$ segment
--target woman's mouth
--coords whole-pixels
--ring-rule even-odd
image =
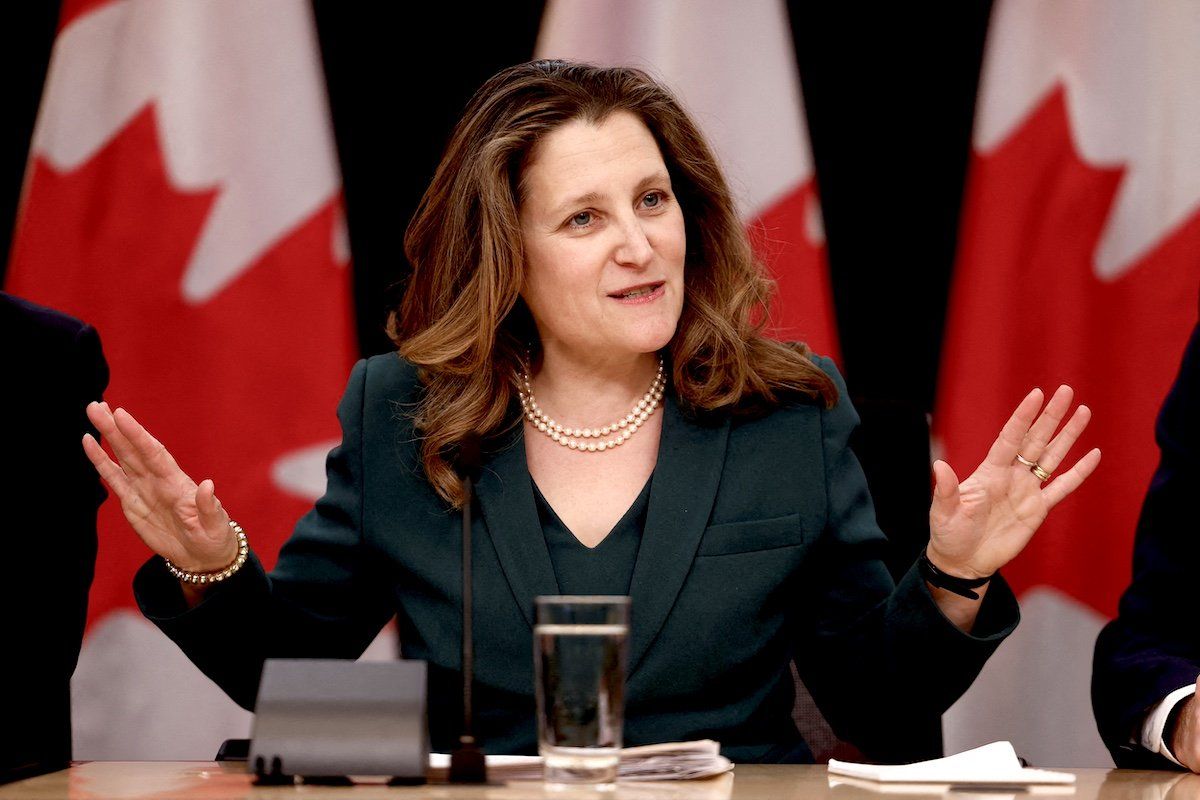
[[[663,296],[665,284],[663,281],[630,287],[609,295],[612,298],[623,304],[631,305],[651,302]]]

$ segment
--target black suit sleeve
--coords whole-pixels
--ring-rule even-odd
[[[805,606],[815,609],[799,632],[796,663],[802,678],[835,732],[875,760],[900,762],[932,757],[929,742],[940,742],[940,716],[970,685],[989,656],[1017,624],[1019,613],[1014,596],[1001,577],[995,577],[984,599],[972,634],[963,633],[941,613],[914,566],[895,585],[883,561],[887,542],[877,524],[865,476],[847,441],[859,421],[838,371],[826,360],[822,365],[837,383],[841,400],[823,416],[823,454],[827,484],[827,527],[810,562],[816,566],[807,577]]]
[[[343,433],[341,444],[328,454],[326,492],[300,521],[283,547],[274,571],[268,576],[253,554],[241,571],[227,581],[210,588],[204,600],[192,610],[185,610],[179,587],[157,555],[145,564],[134,578],[135,595],[144,614],[178,644],[191,660],[244,708],[253,709],[265,658],[354,658],[359,656],[394,612],[395,603],[382,588],[391,584],[371,574],[386,559],[374,558],[362,542],[362,463],[363,409],[367,371],[367,361],[357,363],[337,411]]]
[[[1200,637],[1196,631],[1194,581],[1200,558],[1200,544],[1195,507],[1200,474],[1200,324],[1192,333],[1179,374],[1156,421],[1156,439],[1162,455],[1143,505],[1135,538],[1132,581],[1120,600],[1118,616],[1103,629],[1096,644],[1092,688],[1093,707],[1102,737],[1119,767],[1179,768],[1173,763],[1136,745],[1145,714],[1174,690],[1194,683],[1200,671]]]
[[[85,405],[100,398],[108,382],[108,370],[95,329],[71,317],[0,293],[0,344],[0,358],[7,383],[0,405],[11,424],[9,443],[14,460],[0,493],[4,500],[9,566],[0,595],[8,611],[3,632],[13,655],[5,664],[12,689],[6,697],[0,741],[0,772],[63,768],[71,757],[70,682],[80,654],[97,549],[97,509],[106,496],[98,476],[80,446],[85,431],[97,435],[86,419]],[[30,566],[53,564],[50,572]]]
[[[73,502],[67,504],[66,512],[70,517],[67,527],[77,533],[70,547],[70,564],[74,575],[65,618],[70,619],[70,643],[62,655],[64,672],[70,676],[77,663],[86,621],[89,590],[94,577],[97,542],[97,509],[108,496],[97,472],[86,456],[79,441],[85,431],[99,440],[99,435],[86,416],[86,406],[93,401],[100,401],[110,378],[97,330],[86,324],[77,334],[72,354],[74,361],[71,373],[77,381],[74,397],[74,449]]]

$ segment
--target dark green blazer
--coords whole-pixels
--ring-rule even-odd
[[[902,759],[913,729],[927,730],[968,686],[997,644],[1017,623],[1016,601],[1001,580],[989,591],[974,635],[963,634],[942,616],[915,570],[895,585],[881,560],[887,541],[877,526],[864,476],[846,441],[858,420],[832,362],[820,362],[837,382],[842,398],[833,410],[801,403],[755,420],[690,420],[668,395],[646,522],[632,581],[632,622],[628,653],[626,744],[714,737],[738,760],[811,760],[792,722],[792,659],[834,731],[876,757]],[[177,587],[156,558],[141,569],[134,584],[144,613],[180,645],[194,662],[243,706],[252,708],[265,657],[357,657],[391,616],[397,613],[404,656],[429,662],[431,745],[445,751],[455,742],[460,714],[460,514],[449,509],[424,479],[409,413],[420,394],[416,370],[394,354],[358,362],[338,410],[344,441],[328,455],[328,491],[298,524],[269,576],[256,560],[186,613]],[[538,518],[519,425],[491,454],[478,483],[473,545],[477,731],[489,752],[532,752],[535,748],[532,654],[533,598],[559,592]]]

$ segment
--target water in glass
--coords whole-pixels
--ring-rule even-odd
[[[552,786],[593,784],[600,788],[612,787],[615,783],[622,738],[626,644],[628,635],[627,600],[615,612],[589,608],[583,615],[545,609],[539,597],[539,620],[534,629],[539,719],[539,750],[544,760],[545,781]]]

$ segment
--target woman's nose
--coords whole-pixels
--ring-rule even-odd
[[[653,256],[654,250],[641,220],[635,219],[624,221],[620,228],[620,239],[615,254],[615,258],[619,263],[633,267],[645,267]]]

